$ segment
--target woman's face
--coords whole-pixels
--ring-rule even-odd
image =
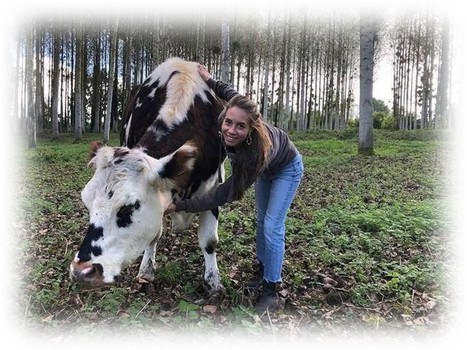
[[[221,129],[224,139],[225,144],[228,146],[235,147],[242,143],[246,138],[251,130],[250,121],[248,114],[242,109],[236,106],[231,106],[226,112],[225,117],[222,123]]]

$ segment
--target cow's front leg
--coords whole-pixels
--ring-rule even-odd
[[[216,256],[216,249],[218,241],[217,229],[218,227],[218,209],[215,210],[207,211],[200,214],[200,224],[198,230],[198,239],[201,250],[202,250],[205,262],[205,269],[204,278],[205,286],[209,294],[213,295],[224,290],[224,288],[220,280]]]
[[[139,272],[137,276],[137,280],[141,283],[153,282],[155,278],[155,273],[156,267],[155,256],[156,252],[157,242],[162,234],[162,229],[145,249],[143,257],[140,265]]]

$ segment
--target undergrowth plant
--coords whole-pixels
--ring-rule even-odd
[[[202,277],[202,259],[197,240],[196,221],[185,232],[171,232],[169,219],[156,254],[157,271],[155,283],[142,285],[135,281],[139,260],[123,271],[119,283],[103,290],[83,290],[68,279],[68,266],[87,228],[88,214],[80,199],[80,192],[93,173],[87,166],[89,143],[101,135],[86,134],[83,140],[75,143],[72,137],[39,140],[38,148],[22,150],[21,176],[15,183],[19,213],[16,222],[18,239],[17,252],[17,269],[20,276],[17,298],[26,327],[32,330],[66,327],[77,333],[89,322],[95,326],[116,329],[148,328],[175,331],[207,330],[221,334],[240,329],[251,335],[272,332],[305,334],[310,330],[322,330],[345,326],[352,330],[361,327],[377,328],[382,327],[425,329],[442,324],[446,318],[448,282],[444,275],[451,263],[448,249],[450,232],[445,193],[447,175],[444,168],[446,137],[440,132],[426,130],[418,132],[375,131],[376,153],[371,157],[357,156],[357,133],[349,132],[290,133],[304,159],[305,173],[286,222],[286,252],[280,293],[284,308],[268,320],[261,319],[252,310],[255,295],[243,288],[255,271],[255,228],[254,193],[250,189],[243,200],[222,207],[220,211],[218,261],[225,292],[215,300],[205,299]],[[113,134],[110,145],[118,145],[118,136]]]

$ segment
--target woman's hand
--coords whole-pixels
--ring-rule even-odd
[[[176,205],[173,203],[171,203],[166,210],[165,209],[164,215],[167,215],[173,212],[175,212],[176,208]]]
[[[210,79],[211,77],[211,75],[205,66],[201,64],[198,64],[198,72],[204,81],[206,81]]]

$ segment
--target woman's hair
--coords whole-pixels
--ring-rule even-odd
[[[228,101],[226,106],[220,115],[218,120],[220,131],[227,111],[230,108],[235,106],[243,110],[248,114],[250,123],[250,133],[244,141],[236,147],[236,154],[234,164],[232,167],[232,174],[234,182],[234,196],[237,200],[242,198],[245,191],[255,180],[259,174],[267,164],[268,156],[272,143],[267,129],[255,103],[247,97],[242,95],[237,95]]]

